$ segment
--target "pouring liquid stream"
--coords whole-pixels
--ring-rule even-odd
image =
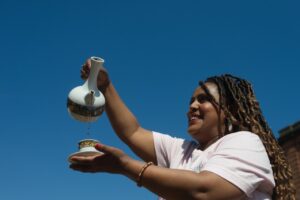
[[[90,137],[91,125],[90,119],[92,114],[90,111],[88,118],[89,118],[88,122],[86,135],[89,137]],[[93,102],[93,95],[90,95],[90,102]],[[93,94],[93,91],[92,92]]]
[[[91,124],[92,123],[88,122],[86,135],[89,137],[90,135]]]

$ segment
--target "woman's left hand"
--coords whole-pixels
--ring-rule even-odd
[[[95,146],[96,149],[104,153],[101,155],[91,156],[85,157],[79,156],[75,156],[71,158],[72,163],[69,167],[75,170],[83,172],[88,172],[93,173],[98,172],[119,173],[119,174],[124,173],[126,163],[131,159],[128,155],[125,154],[122,150],[109,146],[97,143]]]

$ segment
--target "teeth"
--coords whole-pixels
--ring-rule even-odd
[[[194,115],[190,117],[190,120],[203,119],[203,116],[199,115]]]

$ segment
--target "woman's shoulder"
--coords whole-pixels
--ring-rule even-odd
[[[254,137],[254,138],[256,137],[257,139],[258,135],[252,132],[248,131],[239,131],[235,132],[225,135],[224,138],[228,137],[226,138],[241,137],[245,137],[249,138],[250,136],[250,138]]]
[[[182,159],[189,158],[194,149],[197,147],[196,143],[182,138],[179,138],[165,134],[153,131],[154,144],[157,160],[159,166],[168,167],[173,166],[179,166],[182,160]]]
[[[248,131],[240,131],[232,133],[231,133],[221,138],[218,143],[218,146],[224,148],[228,148],[235,149],[233,148],[242,149],[255,150],[255,151],[259,150],[263,150],[264,148],[263,144],[261,140],[258,135],[252,132]]]
[[[252,132],[248,131],[239,131],[235,132],[228,134],[221,138],[221,139],[226,141],[229,140],[260,140],[260,139],[258,135]]]
[[[169,135],[169,134],[153,131],[154,142],[158,142],[163,143],[166,145],[175,146],[173,145],[178,146],[178,145],[181,146],[183,148],[189,148],[189,146],[195,146],[199,145],[195,142],[191,140],[189,140],[182,138],[174,136]]]

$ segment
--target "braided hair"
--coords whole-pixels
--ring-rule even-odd
[[[292,174],[291,169],[286,159],[283,151],[277,142],[261,111],[258,101],[257,101],[251,84],[247,81],[229,74],[211,77],[204,82],[199,82],[199,84],[216,104],[216,101],[207,88],[204,83],[210,82],[217,85],[220,96],[219,102],[217,105],[219,106],[218,110],[224,111],[225,117],[225,133],[219,133],[220,137],[233,132],[246,130],[258,135],[266,149],[272,168],[275,181],[275,186],[272,197],[273,200],[282,200],[284,199],[295,200],[295,189],[292,183]],[[219,111],[217,115],[221,115]]]

